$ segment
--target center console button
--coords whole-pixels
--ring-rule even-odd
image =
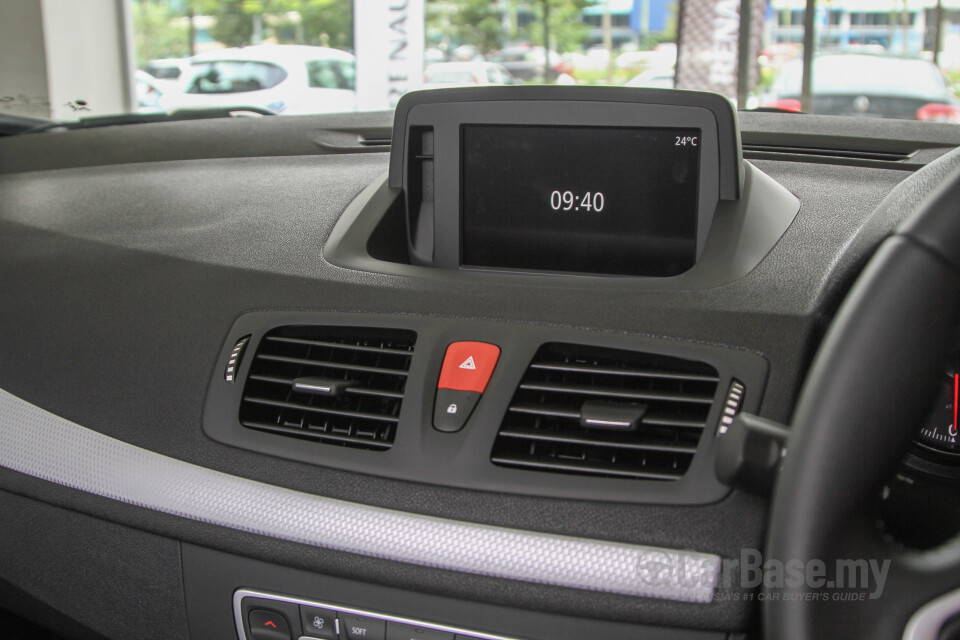
[[[342,629],[346,636],[347,640],[385,640],[385,620],[363,616],[359,616],[341,613],[340,617]]]
[[[252,609],[249,613],[248,618],[251,640],[291,640],[291,634],[289,625],[284,615],[278,612],[262,609]]]
[[[303,636],[311,638],[316,638],[324,640],[337,640],[336,621],[337,613],[332,610],[304,605],[300,605],[300,614],[303,631]]]
[[[454,640],[454,634],[449,632],[441,631],[424,627],[398,623],[390,621],[387,626],[387,640]]]

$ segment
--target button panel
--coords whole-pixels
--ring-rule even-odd
[[[456,432],[463,428],[481,396],[485,390],[499,359],[500,349],[497,345],[482,342],[461,341],[449,344],[446,351],[439,378],[434,406],[433,426],[439,431],[451,433]]]
[[[506,637],[412,619],[372,612],[347,606],[272,594],[241,588],[234,593],[233,603],[240,640],[313,640],[514,640]],[[294,615],[293,634],[287,620],[290,615]]]

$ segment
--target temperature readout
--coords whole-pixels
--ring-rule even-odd
[[[699,136],[675,136],[675,146],[688,146],[697,147],[699,144]]]

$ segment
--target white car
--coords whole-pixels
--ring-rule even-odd
[[[499,64],[487,62],[442,62],[429,65],[424,72],[425,88],[436,88],[456,86],[495,85],[508,85],[517,84],[517,79],[505,68]]]
[[[158,85],[156,79],[150,74],[142,70],[136,70],[134,73],[134,83],[137,113],[156,113],[164,111],[161,107],[160,102],[164,92]]]
[[[185,75],[189,75],[190,65],[190,60],[186,58],[166,58],[150,60],[143,67],[143,71],[153,77],[154,84],[159,88],[162,93],[166,93],[178,90],[179,85],[183,80]]]
[[[675,73],[673,69],[654,69],[640,73],[624,84],[625,86],[650,88],[673,89],[675,82]]]
[[[233,107],[256,107],[287,115],[351,111],[356,108],[355,83],[355,58],[351,53],[329,48],[295,45],[260,45],[205,53],[191,58],[189,72],[180,86],[181,92],[165,94],[162,105],[166,109]]]

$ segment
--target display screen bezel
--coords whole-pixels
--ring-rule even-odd
[[[463,157],[461,128],[465,125],[495,125],[685,129],[701,130],[697,208],[696,261],[702,253],[719,198],[719,151],[717,118],[710,109],[703,107],[621,102],[528,100],[524,101],[499,100],[468,102],[431,103],[414,105],[407,115],[406,132],[429,127],[433,133],[434,195],[432,229],[433,240],[430,265],[452,269],[576,275],[622,275],[588,271],[579,272],[470,266],[462,264],[462,191],[461,186]]]
[[[697,261],[698,194],[687,194],[686,205],[654,212],[647,211],[641,196],[663,197],[673,187],[679,197],[679,185],[669,185],[650,191],[638,186],[646,181],[635,179],[639,168],[648,158],[634,156],[636,164],[627,161],[627,156],[638,152],[637,145],[660,136],[662,144],[677,145],[676,152],[695,159],[690,180],[695,188],[699,188],[700,141],[703,133],[698,129],[670,127],[560,126],[500,124],[462,124],[461,128],[460,217],[460,255],[462,268],[565,273],[590,273],[621,276],[669,277],[688,271]],[[584,224],[570,229],[570,217],[561,223],[569,228],[563,232],[521,223],[516,230],[486,223],[493,222],[469,204],[476,194],[468,189],[480,180],[481,172],[494,173],[510,165],[512,157],[495,157],[490,165],[478,167],[467,159],[474,151],[467,148],[470,132],[508,146],[518,142],[544,146],[531,152],[519,169],[536,183],[544,177],[535,169],[540,162],[548,164],[558,157],[576,155],[597,160],[597,155],[614,158],[612,168],[603,167],[589,183],[602,184],[621,183],[634,199],[620,204],[619,228],[613,229],[591,224],[587,214],[580,217]],[[638,218],[659,216],[683,217],[681,225],[690,227],[689,232],[677,237],[653,219],[651,233],[647,235],[630,230]],[[476,230],[478,226],[503,236],[511,250],[503,251],[478,240]],[[551,167],[553,175],[562,174],[571,166],[577,175],[592,163],[570,157],[568,163]],[[504,206],[499,208],[512,220],[521,220],[531,214],[538,215],[529,208]],[[608,236],[608,241],[588,245],[583,242],[583,234]],[[681,252],[660,249],[664,244],[679,241],[690,245]],[[523,189],[504,176],[496,182],[498,189]],[[555,136],[558,144],[571,143],[560,150],[545,149]],[[493,257],[479,258],[485,249],[501,254],[499,262]],[[543,233],[556,236],[556,243],[542,242]],[[661,160],[675,150],[666,147],[656,156]],[[652,171],[662,171],[663,163],[655,160]],[[562,246],[570,257],[557,260]],[[582,268],[571,266],[585,261],[594,262]],[[663,184],[665,176],[661,174],[657,182]],[[523,157],[523,152],[509,154]],[[568,179],[578,180],[567,172]]]

